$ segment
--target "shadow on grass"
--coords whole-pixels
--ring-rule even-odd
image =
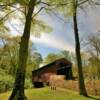
[[[89,98],[96,100],[100,100],[100,98],[93,97],[91,96],[86,97]]]

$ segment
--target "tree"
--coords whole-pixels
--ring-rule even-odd
[[[76,54],[78,65],[79,81],[80,94],[85,95],[83,96],[87,96],[87,94],[84,83],[84,80],[82,68],[82,62],[80,52],[80,47],[79,36],[78,25],[77,21],[78,23],[77,18],[77,12],[78,6],[79,6],[87,2],[88,2],[88,1],[88,0],[81,0],[83,1],[79,0],[81,1],[80,4],[78,0],[74,1],[76,0],[73,1],[74,11],[73,17],[74,27],[75,40],[76,44]],[[94,3],[93,2],[95,1],[91,2],[93,1],[89,1],[90,2]]]
[[[66,18],[67,15],[68,17],[68,13],[71,17],[72,15],[74,30],[75,40],[75,44],[76,50],[75,48],[76,54],[78,68],[79,80],[79,90],[81,95],[87,96],[87,92],[86,92],[84,80],[82,68],[82,62],[80,52],[80,47],[79,32],[78,28],[77,15],[77,10],[79,6],[87,2],[89,0],[68,0],[64,1],[66,0],[61,1],[59,0],[55,1],[51,0],[49,1],[54,2],[54,6],[55,4],[59,10],[60,7],[60,12],[63,12]]]
[[[19,57],[18,66],[16,74],[15,82],[13,90],[11,95],[9,99],[10,100],[25,100],[24,88],[25,80],[25,76],[26,68],[28,53],[28,46],[30,35],[30,31],[31,25],[32,15],[34,11],[35,3],[36,5],[36,0],[30,0],[29,2],[27,15],[26,16],[26,20],[24,29],[23,36],[21,38],[20,46],[19,53]]]
[[[21,38],[19,37],[21,36],[10,37],[12,36],[0,36],[1,43],[0,52],[0,68],[4,69],[6,72],[14,77],[15,77],[16,70],[18,65],[18,59],[19,43]],[[31,74],[31,71],[35,69],[39,68],[40,63],[42,62],[42,58],[41,54],[40,54],[37,52],[35,47],[33,43],[31,41],[29,42],[28,55],[27,68],[26,73],[26,77],[29,78],[30,78]]]
[[[63,58],[67,59],[68,60],[72,61],[72,59],[76,60],[75,59],[73,56],[75,55],[66,50],[62,50],[64,51],[61,51],[57,53],[49,53],[44,59],[43,64],[48,64],[58,59]]]
[[[88,37],[87,42],[87,48],[86,49],[88,54],[89,52],[90,57],[89,60],[91,66],[92,66],[91,70],[92,68],[96,70],[93,71],[95,72],[91,71],[93,72],[93,77],[95,75],[95,76],[99,77],[100,75],[100,66],[99,68],[100,64],[100,33],[93,35]],[[94,67],[95,68],[93,68],[93,67]],[[95,74],[94,74],[94,73],[95,73]]]
[[[23,1],[25,2],[26,6],[26,8],[27,8],[29,9],[24,11],[26,11],[25,15],[26,13],[26,19],[24,31],[23,35],[21,39],[20,46],[19,57],[19,61],[17,73],[16,75],[15,86],[13,90],[12,96],[11,96],[10,100],[12,100],[13,97],[13,99],[17,96],[15,95],[19,95],[17,97],[17,100],[20,98],[20,99],[24,100],[24,80],[25,78],[26,64],[28,52],[28,45],[30,34],[30,29],[32,18],[32,14],[34,10],[35,5],[41,2],[42,3],[44,2],[38,1],[40,2],[36,2],[36,0],[32,1],[34,0],[30,0],[30,2],[25,0],[24,0],[22,1],[21,2],[23,5]],[[82,67],[80,53],[80,46],[78,32],[77,19],[76,17],[77,9],[76,5],[77,7],[77,2],[73,1],[73,3],[71,2],[74,6],[71,8],[74,8],[74,17],[73,15],[74,24],[75,28],[74,26],[75,33],[76,45],[76,53],[78,62],[79,74],[80,72],[79,76],[80,88],[81,88],[80,90],[80,94],[86,95],[86,92],[84,86],[84,81],[82,73]],[[59,5],[61,6],[66,5],[65,2],[65,0],[64,1],[63,5],[61,0],[60,1],[59,3],[61,4],[54,4],[53,7],[54,5],[59,6]],[[80,0],[81,2],[82,4],[83,2],[84,1],[86,0]],[[53,5],[49,5],[48,4],[46,5],[51,6]],[[82,81],[80,80],[82,77]],[[40,8],[42,9],[45,7]],[[52,1],[56,2],[54,0]],[[29,4],[28,7],[27,4],[28,4]],[[66,10],[63,11],[66,12]],[[18,78],[21,77],[21,79]],[[53,0],[49,0],[51,1]],[[56,0],[58,1],[60,0]],[[46,4],[45,2],[44,4]]]
[[[88,74],[89,78],[94,79],[99,78],[100,74],[100,70],[99,65],[100,67],[100,61],[97,61],[95,58],[91,57],[89,59],[88,69],[90,70],[88,71],[89,75]]]
[[[56,60],[62,58],[62,56],[58,54],[53,53],[49,53],[51,54],[48,54],[46,58],[44,59],[43,64],[47,64],[51,63]]]
[[[71,53],[69,51],[65,50],[64,50],[60,52],[60,54],[62,57],[68,59],[66,60],[71,60]]]
[[[27,64],[26,73],[26,78],[30,79],[32,76],[32,71],[38,69],[39,68],[41,63],[42,63],[43,60],[41,54],[35,51],[36,52],[33,52],[29,53]],[[33,49],[32,51],[34,51]]]
[[[1,49],[0,54],[1,52],[1,66],[3,67],[4,64],[5,68],[6,70],[7,68],[8,73],[14,76],[15,76],[17,65],[18,61],[17,63],[18,58],[18,54],[19,46],[20,37],[13,37],[13,38],[8,36],[4,37],[6,36],[1,36],[0,39],[2,41],[2,45],[0,49]]]
[[[17,10],[21,12],[25,15],[25,18],[24,23],[25,23],[23,35],[22,35],[20,44],[19,55],[18,66],[17,68],[15,82],[14,87],[11,95],[9,99],[10,100],[23,100],[25,99],[24,90],[25,77],[26,69],[27,62],[28,52],[28,47],[30,35],[30,29],[34,29],[34,30],[37,31],[37,29],[35,30],[35,28],[36,28],[37,26],[39,31],[43,30],[44,32],[46,25],[42,25],[41,22],[41,21],[35,19],[36,15],[45,7],[41,7],[35,14],[34,11],[35,6],[36,6],[41,3],[36,0],[28,0],[30,1],[25,0],[21,1],[11,0],[9,2],[3,1],[1,0],[0,2],[1,6],[0,4],[1,11],[2,10],[10,8],[12,8],[8,10],[12,10],[8,13],[7,13],[4,15],[3,16],[0,20],[1,21],[3,22],[3,20],[4,22],[6,17],[8,19],[9,16],[10,18],[12,17],[8,15],[10,15]],[[34,26],[32,27],[31,28],[31,23]],[[17,5],[17,4],[19,4],[18,8]],[[34,24],[36,23],[39,25]],[[38,27],[41,26],[41,28]],[[17,12],[16,14],[18,15]],[[50,27],[49,29],[51,29]],[[47,29],[46,31],[48,31]],[[40,32],[39,33],[40,35]]]
[[[80,51],[80,45],[79,34],[77,20],[77,13],[78,1],[76,0],[77,1],[73,0],[73,5],[74,9],[73,18],[74,28],[75,42],[76,47],[75,45],[76,48],[75,51],[76,49],[76,54],[78,67],[79,81],[79,86],[80,94],[86,96],[87,96],[87,94],[85,86],[83,74],[82,67],[82,63]]]
[[[95,58],[95,59],[99,59],[100,57],[100,33],[99,33],[95,35],[93,35],[88,37],[87,42],[88,47],[87,50],[91,56]]]

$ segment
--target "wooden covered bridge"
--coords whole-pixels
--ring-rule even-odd
[[[65,58],[61,58],[61,59],[56,60],[53,62],[40,68],[36,70],[32,71],[32,80],[34,87],[43,87],[45,83],[46,84],[49,84],[50,80],[50,77],[53,75],[57,75],[57,76],[61,75],[65,76],[66,81],[67,80],[71,80],[72,78],[72,63],[66,59]]]

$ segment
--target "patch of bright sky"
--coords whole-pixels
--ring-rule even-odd
[[[84,34],[86,33],[86,34],[93,34],[97,32],[100,30],[100,21],[99,20],[100,20],[100,13],[99,13],[100,12],[100,6],[95,6],[96,7],[88,8],[83,10],[85,10],[85,13],[84,12],[83,13],[80,12],[79,14],[79,19],[81,19],[79,25],[80,25],[80,29],[84,32]],[[82,19],[81,18],[82,18]],[[86,35],[87,36],[87,35]]]
[[[31,39],[35,44],[36,47],[40,53],[44,56],[46,56],[48,53],[53,52],[57,52],[63,50],[68,50],[72,52],[74,52],[75,46],[73,29],[72,20],[71,18],[66,18],[66,23],[61,20],[56,16],[52,16],[52,17],[48,15],[41,13],[39,17],[39,19],[42,19],[43,20],[48,24],[53,27],[53,32],[49,33],[43,33],[41,37],[39,38],[37,38],[31,35]],[[78,15],[78,19],[80,34],[80,38],[84,38],[91,34],[96,33],[99,29],[100,31],[100,7],[98,6],[97,5],[95,9],[90,8],[86,9],[87,14],[82,11],[80,11]],[[11,32],[11,33],[16,35],[19,34],[16,30],[11,27],[11,25],[9,25],[12,31]],[[16,29],[20,30],[22,33],[22,30],[20,29],[20,25],[17,25]],[[12,22],[14,26],[14,23],[19,24],[19,22],[15,20],[15,21]]]

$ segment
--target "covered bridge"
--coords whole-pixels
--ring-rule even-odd
[[[72,78],[72,63],[66,59],[65,58],[61,58],[61,59],[56,60],[53,62],[40,68],[36,70],[32,71],[32,81],[34,86],[37,87],[41,87],[45,84],[44,83],[46,84],[49,83],[50,77],[52,75],[64,75],[66,80],[71,80]]]

